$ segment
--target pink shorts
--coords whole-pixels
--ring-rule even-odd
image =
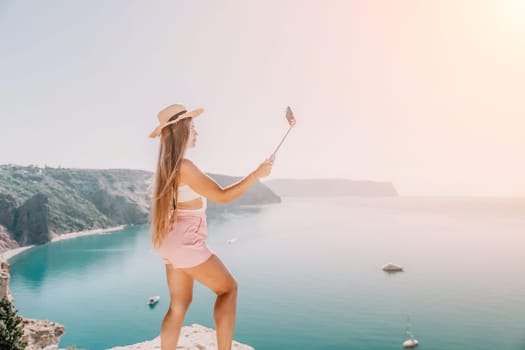
[[[177,218],[171,225],[168,233],[164,238],[159,250],[159,252],[165,264],[170,264],[177,268],[186,268],[193,267],[202,263],[215,254],[206,244],[206,239],[208,235],[205,212],[179,212],[177,214]]]

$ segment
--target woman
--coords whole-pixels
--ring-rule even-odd
[[[259,179],[270,175],[273,163],[269,159],[260,164],[258,168],[239,181],[227,187],[223,188],[205,174],[193,163],[184,157],[185,149],[195,147],[197,135],[193,120],[204,111],[200,109],[188,112],[182,105],[174,104],[165,108],[158,113],[159,124],[149,136],[153,138],[160,135],[160,144],[151,214],[151,222],[153,246],[158,249],[166,267],[167,282],[170,293],[170,306],[163,320],[160,333],[162,350],[175,350],[187,310],[192,300],[194,279],[210,288],[217,296],[214,311],[218,350],[231,350],[235,319],[237,290],[236,281],[217,255],[206,245],[207,229],[205,212],[207,199],[224,204],[241,196]]]

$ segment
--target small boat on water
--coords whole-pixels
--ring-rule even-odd
[[[239,238],[234,238],[227,240],[228,245],[229,244],[232,244],[236,242],[238,239]]]
[[[412,338],[405,340],[403,343],[403,347],[407,349],[412,349],[418,346],[419,343],[418,340]]]
[[[419,345],[419,341],[416,339],[415,339],[413,334],[410,329],[410,319],[408,319],[407,322],[407,327],[405,332],[408,339],[406,339],[403,343],[403,347],[406,349],[412,349],[418,346]]]
[[[160,299],[160,296],[157,295],[149,297],[148,301],[148,305],[153,305],[157,303]]]
[[[400,265],[395,264],[391,262],[390,262],[382,266],[383,271],[390,272],[399,272],[403,271],[403,267]]]

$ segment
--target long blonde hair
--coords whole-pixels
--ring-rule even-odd
[[[190,126],[193,118],[186,118],[177,123],[168,126],[162,129],[158,157],[154,188],[152,199],[151,212],[150,218],[151,224],[152,243],[154,248],[159,248],[169,228],[172,217],[176,208],[177,198],[177,192],[180,176],[180,167],[183,159],[190,133]]]

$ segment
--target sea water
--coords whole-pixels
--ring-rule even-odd
[[[288,197],[280,204],[246,207],[240,210],[208,212],[209,244],[233,273],[239,286],[235,339],[258,350],[381,349],[401,349],[409,318],[411,331],[420,342],[419,349],[450,350],[525,349],[525,200],[508,198],[475,198],[403,197],[381,198],[337,197],[322,198]],[[93,350],[137,343],[156,337],[169,302],[164,265],[150,244],[148,225],[130,226],[122,231],[56,242],[31,249],[11,259],[11,289],[19,314],[29,318],[46,319],[63,324],[67,328],[59,347],[75,346]],[[195,323],[214,328],[212,311],[216,295],[196,282],[193,301],[185,320],[186,326]],[[387,261],[403,265],[404,273],[387,274],[381,268]],[[159,303],[151,309],[146,303],[150,295],[161,295]]]

